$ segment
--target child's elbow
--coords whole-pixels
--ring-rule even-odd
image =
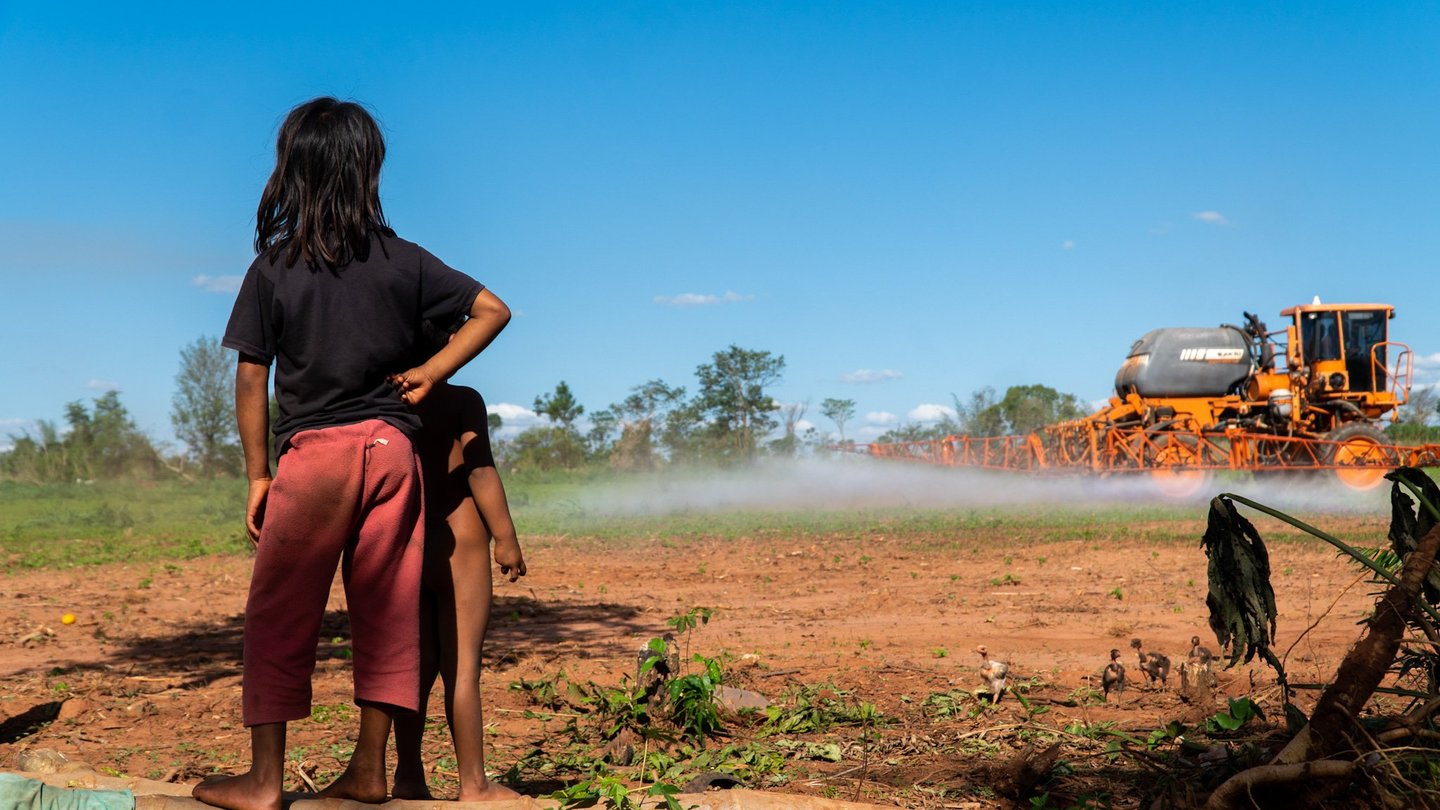
[[[471,317],[483,319],[497,324],[503,327],[510,321],[512,314],[510,308],[503,301],[488,290],[484,290],[475,300],[472,306]]]

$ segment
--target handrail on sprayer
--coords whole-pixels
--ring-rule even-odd
[[[1397,406],[1407,404],[1413,373],[1414,356],[1407,344],[1396,342],[1385,341],[1374,344],[1370,351],[1370,358],[1373,380],[1376,373],[1387,374],[1391,384],[1390,389]],[[1394,346],[1398,351],[1394,356],[1394,368],[1388,368],[1380,358],[1380,349]]]

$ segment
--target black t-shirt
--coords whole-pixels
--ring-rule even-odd
[[[303,430],[381,419],[413,437],[421,421],[386,381],[386,376],[409,369],[427,358],[416,347],[421,322],[430,319],[450,320],[467,314],[484,285],[451,268],[415,243],[376,234],[372,237],[369,256],[336,269],[310,269],[302,260],[287,268],[282,255],[275,263],[262,255],[253,262],[243,279],[222,344],[247,356],[275,364],[274,388],[280,415],[273,426],[278,454],[284,451],[291,436]]]

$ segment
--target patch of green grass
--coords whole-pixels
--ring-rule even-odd
[[[113,562],[175,561],[218,553],[240,553],[250,548],[242,527],[246,486],[240,479],[198,482],[99,482],[92,484],[58,484],[40,485],[0,482],[0,569],[85,566]]]

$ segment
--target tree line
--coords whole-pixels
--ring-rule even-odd
[[[510,471],[570,469],[594,465],[622,471],[648,471],[672,464],[731,464],[751,461],[762,455],[793,456],[852,441],[845,429],[857,416],[854,399],[825,398],[818,413],[835,426],[832,434],[805,422],[811,402],[780,403],[769,393],[784,379],[785,356],[731,345],[696,367],[693,389],[656,379],[634,386],[622,400],[588,413],[566,381],[534,398],[533,409],[546,423],[525,428],[509,441],[495,441],[498,462]],[[31,433],[11,436],[11,448],[0,454],[0,478],[41,483],[160,477],[208,478],[241,474],[242,458],[233,416],[234,357],[215,338],[202,337],[181,349],[170,416],[182,449],[167,452],[138,429],[116,391],[107,392],[90,403],[72,402],[66,406],[62,425],[42,420]],[[987,386],[964,399],[952,395],[953,407],[937,420],[900,424],[876,438],[881,442],[916,441],[955,435],[988,436],[1026,434],[1048,424],[1084,416],[1088,410],[1076,396],[1039,384],[1011,386],[1001,395]],[[1432,388],[1415,388],[1399,422],[1388,430],[1397,441],[1437,441],[1440,429],[1432,426],[1440,401]],[[489,415],[492,436],[504,425],[500,415]]]
[[[241,471],[241,454],[234,419],[234,360],[216,338],[202,337],[182,349],[170,416],[177,437],[186,445],[183,450],[167,452],[139,429],[115,390],[106,391],[88,406],[80,400],[66,404],[62,426],[50,420],[40,420],[33,431],[10,437],[10,449],[0,453],[0,478],[36,483],[73,482],[128,478],[151,479],[170,477],[196,478],[239,475]]]

